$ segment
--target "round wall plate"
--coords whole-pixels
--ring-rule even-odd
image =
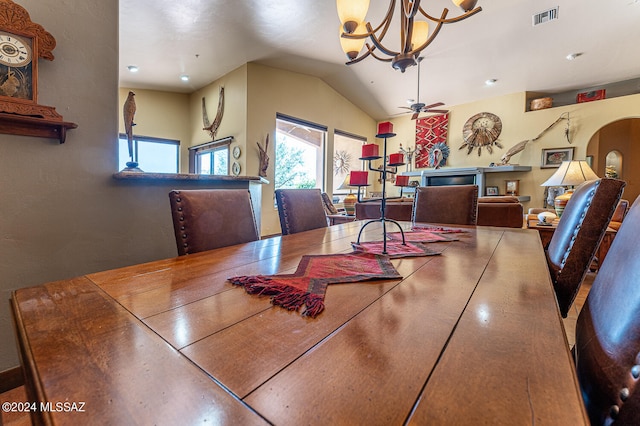
[[[233,175],[237,176],[240,174],[241,168],[240,164],[238,162],[234,162],[232,166],[232,171]]]
[[[241,149],[239,146],[235,146],[233,149],[232,154],[235,159],[238,159],[241,155]]]

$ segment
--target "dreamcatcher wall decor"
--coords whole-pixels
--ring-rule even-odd
[[[429,167],[429,153],[436,144],[441,143],[446,144],[448,135],[448,123],[449,113],[434,115],[422,118],[416,120],[416,148],[415,165],[416,169]]]

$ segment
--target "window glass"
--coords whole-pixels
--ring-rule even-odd
[[[364,162],[359,160],[362,150],[362,144],[366,142],[366,138],[346,134],[341,132],[335,132],[334,137],[333,168],[333,198],[336,203],[340,202],[351,192],[355,192],[357,188],[348,187],[348,181],[345,181],[349,173],[353,170],[364,170]]]
[[[204,150],[196,152],[197,173],[200,174],[225,175],[229,175],[229,149],[228,144],[224,146],[220,146],[214,149]]]
[[[179,141],[148,137],[135,136],[134,142],[134,149],[139,167],[143,172],[158,173],[179,173],[178,163],[179,151]],[[128,146],[126,135],[121,134],[119,138],[119,161],[118,170],[126,169],[126,163],[130,161]]]
[[[324,151],[326,132],[312,125],[306,125],[298,120],[290,120],[277,118],[275,150],[275,189],[288,188],[315,188],[324,189]]]

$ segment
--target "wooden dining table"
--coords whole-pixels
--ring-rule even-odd
[[[498,424],[575,425],[588,424],[571,356],[540,241],[536,230],[488,227],[461,227],[456,240],[428,244],[440,255],[391,259],[402,278],[328,285],[324,311],[314,319],[270,304],[269,296],[250,295],[241,287],[232,285],[226,278],[241,275],[293,273],[303,255],[350,253],[363,222],[351,222],[335,226],[111,270],[15,291],[11,297],[19,349],[34,420],[47,424],[164,424],[389,425]],[[382,240],[380,223],[365,228],[361,241]]]

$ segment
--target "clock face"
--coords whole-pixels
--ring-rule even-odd
[[[5,31],[0,31],[0,96],[26,100],[35,101],[34,82],[33,40],[27,37],[17,36]]]
[[[8,67],[23,67],[31,63],[32,57],[31,41],[29,40],[0,30],[0,64],[6,65]]]

